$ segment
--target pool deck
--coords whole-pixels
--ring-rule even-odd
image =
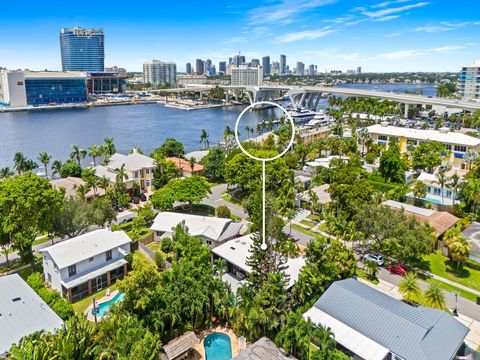
[[[115,290],[111,292],[110,295],[102,297],[102,298],[96,300],[96,304],[97,306],[100,304],[108,301],[117,295],[120,292],[117,290]],[[86,309],[85,314],[88,320],[92,322],[95,322],[95,318],[92,314],[93,303]],[[101,320],[102,319],[101,317],[97,317],[97,320]]]
[[[216,327],[202,332],[198,335],[202,340],[197,344],[193,348],[197,351],[200,356],[199,360],[201,359],[205,360],[206,358],[204,344],[204,340],[209,334],[216,333],[221,333],[229,335],[231,345],[232,355],[232,359],[239,354],[238,338],[232,330],[223,326],[218,326]]]

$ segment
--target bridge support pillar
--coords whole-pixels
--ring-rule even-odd
[[[405,103],[404,106],[405,104],[404,117],[406,119],[408,119],[409,113],[409,104]]]

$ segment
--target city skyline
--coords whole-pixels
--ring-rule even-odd
[[[397,0],[387,1],[368,1],[361,4],[338,0],[300,0],[293,2],[274,1],[212,4],[205,13],[196,11],[193,2],[187,1],[180,4],[150,4],[151,10],[147,13],[136,13],[135,20],[129,17],[130,13],[120,6],[113,8],[107,4],[96,4],[92,14],[89,0],[80,8],[52,5],[48,7],[31,3],[28,8],[16,3],[3,10],[0,31],[10,34],[0,45],[0,65],[10,69],[27,68],[34,70],[61,70],[61,65],[58,32],[63,27],[103,28],[105,35],[105,66],[119,65],[130,71],[141,71],[143,62],[149,59],[160,59],[180,64],[179,72],[184,72],[187,61],[193,64],[196,58],[209,59],[216,65],[241,51],[248,59],[270,56],[271,62],[278,61],[280,54],[286,54],[291,70],[297,62],[317,65],[319,72],[335,69],[346,70],[361,66],[364,72],[413,71],[459,71],[461,66],[480,57],[480,47],[474,36],[480,25],[480,18],[474,17],[480,5],[469,2],[469,12],[462,11],[467,2]]]

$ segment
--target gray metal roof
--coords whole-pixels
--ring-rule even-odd
[[[476,254],[480,255],[480,223],[476,222],[471,222],[473,223],[462,232],[462,233],[467,241],[471,244],[471,248],[470,253],[472,254]]]
[[[272,341],[268,337],[263,337],[257,341],[250,347],[244,350],[233,359],[236,360],[296,360],[296,358],[292,356],[288,356],[283,349],[279,347]]]
[[[63,322],[55,312],[23,281],[17,273],[12,275],[0,276],[0,357],[11,348],[12,345],[18,343],[21,338],[32,333],[43,330],[51,332],[63,326]]]
[[[414,307],[393,298],[353,279],[347,279],[333,283],[314,305],[314,306],[345,324],[351,328],[373,340],[406,360],[449,360],[453,359],[468,332],[468,328],[447,313],[443,311],[422,307]]]

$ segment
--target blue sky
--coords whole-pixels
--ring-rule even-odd
[[[154,59],[176,62],[178,71],[184,71],[186,61],[194,63],[196,58],[212,59],[215,65],[240,51],[250,59],[270,55],[273,62],[277,61],[281,53],[287,55],[287,62],[292,69],[298,61],[318,65],[320,70],[340,69],[344,70],[361,66],[364,71],[458,71],[461,66],[471,63],[480,56],[480,0],[449,1],[445,0],[384,0],[362,1],[330,0],[202,1],[99,1],[83,0],[78,1],[11,1],[0,5],[0,66],[12,69],[20,68],[57,70],[61,68],[58,34],[61,27],[103,27],[106,38],[106,66],[118,65],[133,71],[141,71],[143,60]]]

